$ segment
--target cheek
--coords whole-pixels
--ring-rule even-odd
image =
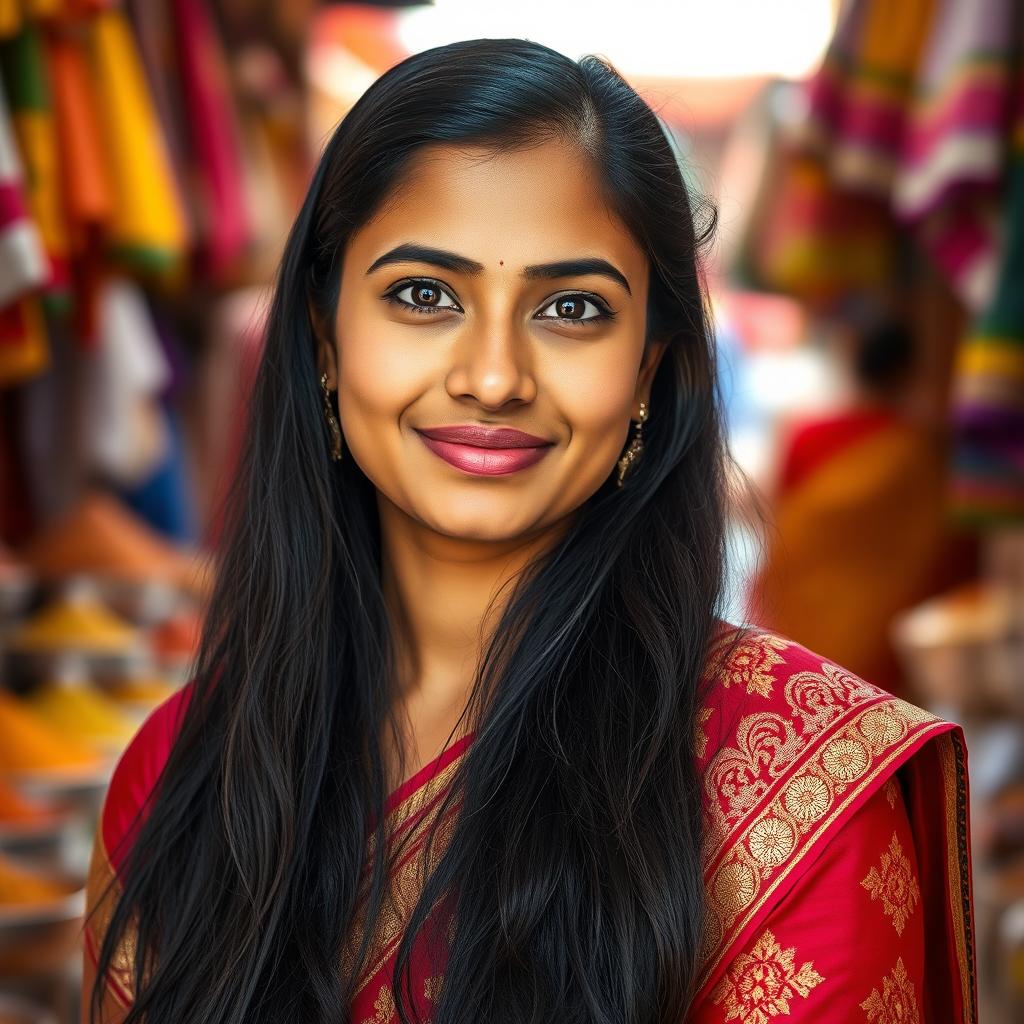
[[[359,435],[367,419],[386,417],[392,419],[422,392],[424,381],[430,376],[429,349],[414,344],[409,332],[377,315],[364,301],[345,306],[345,315],[339,315],[336,330],[339,377],[339,404],[346,434]]]
[[[575,360],[570,373],[565,366],[553,365],[547,375],[547,386],[553,402],[569,425],[574,443],[584,443],[592,449],[618,449],[621,439],[621,433],[631,412],[635,383],[635,369],[624,360],[622,346],[609,346],[607,351],[589,359]]]

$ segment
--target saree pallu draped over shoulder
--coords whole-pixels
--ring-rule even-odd
[[[704,786],[706,925],[701,945],[698,993],[687,1018],[690,1023],[855,1022],[894,1024],[977,1021],[966,754],[961,728],[889,694],[777,633],[719,623],[706,670],[708,696],[700,712],[697,755]],[[423,844],[473,737],[465,736],[390,795],[385,808],[388,849],[399,850],[393,861],[390,898],[384,904],[358,977],[350,1017],[354,1024],[391,1024],[397,1020],[393,972],[396,951],[422,887],[423,873],[442,853],[459,807],[455,800],[443,812],[430,859],[424,866]],[[451,920],[445,908],[438,906],[412,949],[412,996],[423,1019],[428,1019],[443,982],[443,952]],[[116,772],[97,839],[88,899],[117,873],[106,847],[126,819],[113,802],[145,787],[119,785]],[[357,915],[343,954],[341,967],[350,971],[362,932],[374,849],[370,836]],[[110,989],[126,1005],[130,1003],[132,949],[126,946],[115,960]],[[105,917],[100,913],[86,931],[86,953],[97,949]],[[147,724],[153,737],[167,735]]]
[[[778,633],[748,628],[733,651],[734,626],[722,629],[707,667],[714,685],[702,715],[698,752],[704,781],[708,920],[703,946],[701,987],[691,1019],[698,1024],[730,1020],[766,1024],[771,1021],[972,1022],[977,1020],[966,747],[961,729],[864,681]]]

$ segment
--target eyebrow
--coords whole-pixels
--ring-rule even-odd
[[[467,257],[449,251],[414,243],[404,243],[386,252],[375,260],[366,271],[367,275],[387,265],[406,262],[419,262],[431,264],[446,270],[472,276],[483,273],[484,265]],[[606,277],[618,283],[631,295],[631,290],[626,276],[608,261],[597,257],[586,257],[526,266],[521,274],[527,280],[546,279],[586,275],[597,275]]]

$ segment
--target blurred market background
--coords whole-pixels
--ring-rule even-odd
[[[1024,1020],[1024,6],[1021,0],[649,0],[316,4],[306,0],[0,0],[0,1024],[77,1020],[83,881],[97,812],[112,765],[144,714],[188,678],[216,556],[220,497],[236,458],[270,279],[317,154],[338,119],[376,76],[409,53],[460,38],[525,35],[575,56],[605,54],[657,108],[690,181],[717,201],[721,220],[709,272],[733,453],[754,487],[735,486],[727,617],[771,626],[910,700],[963,723],[969,738],[982,1021]]]

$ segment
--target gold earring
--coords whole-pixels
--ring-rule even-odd
[[[330,439],[330,453],[332,460],[337,461],[341,460],[343,456],[342,445],[342,436],[339,422],[332,409],[331,405],[326,372],[321,377],[320,382],[323,393],[325,415]]]
[[[622,487],[626,474],[639,458],[642,453],[644,446],[642,434],[643,426],[649,416],[649,408],[647,404],[641,401],[634,435],[626,451],[618,462],[618,477],[617,486]]]

